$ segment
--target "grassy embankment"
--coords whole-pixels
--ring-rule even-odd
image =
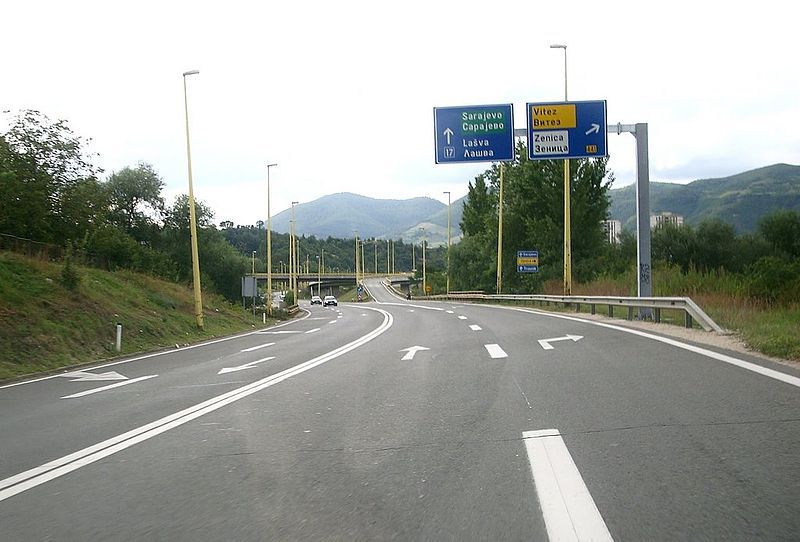
[[[684,275],[674,270],[656,270],[653,277],[654,295],[690,297],[719,325],[735,333],[749,348],[767,355],[785,359],[800,361],[800,303],[772,304],[747,296],[740,276],[723,274],[719,275],[690,272]],[[602,278],[590,283],[573,285],[573,295],[607,295],[636,296],[636,276],[632,275],[615,279]],[[663,320],[682,325],[683,321],[682,312],[663,311]],[[547,284],[545,293],[559,295],[562,287],[559,280]],[[605,313],[605,307],[597,306],[598,313]],[[614,313],[619,317],[624,315]]]
[[[108,272],[93,268],[75,267],[81,279],[76,290],[69,290],[60,283],[63,264],[49,263],[6,252],[0,252],[0,379],[44,371],[79,363],[116,357],[115,345],[116,323],[123,323],[122,355],[181,345],[252,329],[254,325],[261,326],[261,316],[254,322],[252,314],[218,296],[205,292],[203,297],[205,330],[200,332],[195,325],[192,292],[190,288],[128,271]]]

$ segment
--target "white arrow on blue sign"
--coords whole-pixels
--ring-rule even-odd
[[[528,155],[530,160],[551,159],[569,159],[607,156],[607,125],[606,100],[591,101],[528,103],[526,108],[528,145]]]
[[[451,163],[513,161],[515,157],[514,147],[513,104],[486,105],[443,107],[434,107],[435,151],[435,160],[436,164]]]

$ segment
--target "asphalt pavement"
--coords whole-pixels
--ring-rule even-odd
[[[578,317],[510,307],[404,300],[373,279],[366,284],[376,301],[329,308],[305,306],[304,316],[280,326],[194,346],[0,387],[0,521],[3,540],[557,540],[790,540],[800,531],[800,373],[765,361]]]

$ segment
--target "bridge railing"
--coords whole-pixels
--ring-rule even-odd
[[[473,292],[467,293],[452,293],[449,295],[428,296],[423,299],[430,300],[479,301],[499,301],[562,305],[566,307],[575,308],[576,312],[580,312],[583,306],[588,306],[591,314],[595,314],[598,305],[607,307],[609,317],[613,317],[616,309],[620,308],[627,311],[626,316],[627,320],[634,320],[635,309],[652,309],[653,322],[661,322],[661,310],[676,310],[684,312],[684,326],[690,329],[695,321],[705,330],[725,334],[725,330],[712,320],[690,297],[633,297],[611,296],[574,296],[485,294]]]

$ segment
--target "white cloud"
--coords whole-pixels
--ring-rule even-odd
[[[649,123],[651,180],[681,180],[724,175],[777,162],[800,163],[800,138],[794,125],[800,116],[796,95],[800,80],[795,57],[799,45],[790,4],[769,0],[747,10],[720,3],[567,2],[548,4],[533,2],[284,2],[174,3],[145,0],[133,3],[33,1],[5,6],[0,36],[16,54],[5,56],[0,101],[4,109],[34,108],[70,121],[76,132],[92,139],[107,172],[142,160],[152,162],[167,182],[167,196],[187,191],[181,72],[197,68],[202,73],[189,79],[189,99],[196,196],[210,204],[219,219],[251,224],[266,214],[266,162],[279,162],[273,173],[273,213],[287,207],[292,200],[308,201],[332,192],[349,191],[375,197],[431,196],[445,201],[444,189],[460,198],[483,165],[433,165],[433,106],[514,102],[517,127],[524,127],[524,102],[558,100],[563,96],[563,55],[547,45],[567,42],[570,99],[608,99],[609,123]],[[609,135],[610,166],[621,185],[634,181],[635,149],[631,135]]]

